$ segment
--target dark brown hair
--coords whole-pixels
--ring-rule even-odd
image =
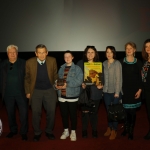
[[[115,60],[116,56],[116,50],[114,46],[107,46],[105,52],[105,56],[108,48],[109,49],[110,49],[113,54],[113,57]]]
[[[66,50],[64,53],[64,56],[67,52],[68,53],[72,55],[72,57],[74,57],[71,51],[70,50]]]
[[[145,45],[148,43],[150,43],[150,39],[148,39],[144,42],[142,50],[142,56],[144,60],[148,60],[148,56],[149,57],[145,50]]]
[[[95,56],[93,60],[93,62],[99,62],[99,56],[96,48],[94,47],[96,46],[87,46],[84,51],[83,56],[83,60],[84,62],[88,62],[87,55],[88,50],[91,49],[95,51]]]

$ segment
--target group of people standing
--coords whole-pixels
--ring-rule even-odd
[[[124,137],[128,133],[128,139],[133,140],[133,134],[136,118],[136,108],[141,107],[141,92],[145,96],[149,122],[150,123],[150,79],[149,67],[150,65],[150,39],[148,39],[143,43],[142,55],[145,63],[143,63],[135,57],[136,47],[135,43],[129,42],[125,44],[125,52],[126,56],[120,60],[116,60],[116,51],[114,46],[107,46],[105,52],[106,59],[103,63],[103,78],[102,84],[90,85],[90,86],[83,82],[84,66],[84,62],[94,63],[95,62],[100,62],[98,52],[94,46],[87,46],[84,51],[83,55],[83,59],[74,64],[73,60],[74,57],[71,51],[64,52],[64,56],[65,64],[62,65],[57,74],[57,64],[55,58],[48,56],[48,51],[45,45],[40,44],[36,46],[35,53],[36,57],[31,58],[25,62],[24,60],[18,58],[18,47],[14,45],[7,46],[7,51],[8,59],[3,61],[0,66],[0,87],[3,99],[7,110],[10,132],[6,137],[11,138],[18,133],[18,129],[15,114],[15,105],[17,105],[19,109],[21,125],[20,133],[22,137],[22,140],[27,140],[28,122],[28,104],[27,97],[32,109],[32,123],[34,131],[34,141],[39,141],[42,133],[40,125],[42,106],[43,105],[46,112],[46,126],[45,133],[48,139],[52,140],[56,139],[53,133],[53,128],[54,124],[56,103],[58,98],[64,131],[60,137],[63,140],[70,136],[70,141],[76,141],[77,139],[76,133],[77,125],[77,115],[78,99],[80,94],[83,89],[88,89],[89,91],[90,98],[94,103],[94,112],[90,113],[89,109],[81,106],[82,122],[82,138],[88,138],[88,126],[90,121],[93,138],[98,138],[98,133],[97,129],[98,125],[98,110],[100,102],[103,96],[107,111],[110,104],[118,104],[122,99],[123,107],[125,108],[126,116],[124,123],[124,131],[120,134]],[[117,135],[117,130],[118,122],[108,121],[107,129],[103,136],[108,136],[110,140],[114,140]],[[147,135],[143,138],[150,139],[150,127]],[[63,79],[63,84],[61,85],[57,84],[59,79]],[[71,132],[69,132],[69,118],[70,116],[71,128]]]

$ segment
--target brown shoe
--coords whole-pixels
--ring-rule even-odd
[[[106,133],[105,131],[104,136],[109,136],[111,133],[111,129],[112,128],[108,127]]]
[[[114,129],[113,131],[112,129],[111,134],[109,138],[110,140],[114,140],[116,138],[117,134],[117,133]]]

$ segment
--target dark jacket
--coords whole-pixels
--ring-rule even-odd
[[[94,100],[98,100],[102,99],[102,89],[98,89],[95,85],[91,85],[90,88],[90,92],[91,96],[90,94],[90,99]],[[77,62],[77,64],[82,70],[84,73],[84,64],[83,60],[81,60]]]
[[[9,62],[9,60],[7,59],[5,60],[2,62],[1,61],[0,68],[0,92],[2,95],[2,99],[4,98],[4,94],[8,94],[6,93],[5,92],[6,85],[7,73]],[[18,75],[18,80],[21,88],[21,92],[24,97],[25,95],[24,83],[25,73],[25,60],[19,58],[17,59]]]

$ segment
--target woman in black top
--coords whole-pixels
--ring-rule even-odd
[[[87,130],[89,122],[90,121],[92,128],[92,136],[95,138],[99,137],[98,136],[97,128],[98,120],[98,111],[100,100],[102,97],[102,85],[90,85],[86,86],[86,84],[82,83],[82,88],[88,87],[86,88],[90,89],[90,99],[93,100],[94,104],[94,112],[92,113],[90,113],[90,111],[88,107],[81,107],[82,111],[82,137],[85,138],[87,137]],[[88,62],[91,63],[95,62],[99,62],[99,56],[97,51],[95,47],[96,46],[87,46],[84,51],[83,58],[83,60],[81,60],[76,64],[81,67],[82,70],[84,70],[84,62]]]
[[[143,66],[142,69],[142,78],[144,90],[145,99],[148,116],[149,126],[149,130],[146,136],[144,136],[144,139],[148,140],[149,138],[150,140],[150,39],[148,39],[144,42],[142,52],[142,56],[145,61]]]
[[[125,58],[121,60],[122,68],[122,72],[123,80],[122,89],[123,95],[122,99],[123,107],[125,108],[126,114],[125,126],[122,136],[125,136],[127,133],[128,135],[128,139],[132,140],[133,138],[133,133],[136,117],[136,108],[141,106],[141,101],[140,97],[142,89],[142,80],[141,73],[142,65],[141,61],[136,58],[135,57],[136,47],[135,43],[131,42],[129,42],[125,44],[125,48],[126,56]]]

